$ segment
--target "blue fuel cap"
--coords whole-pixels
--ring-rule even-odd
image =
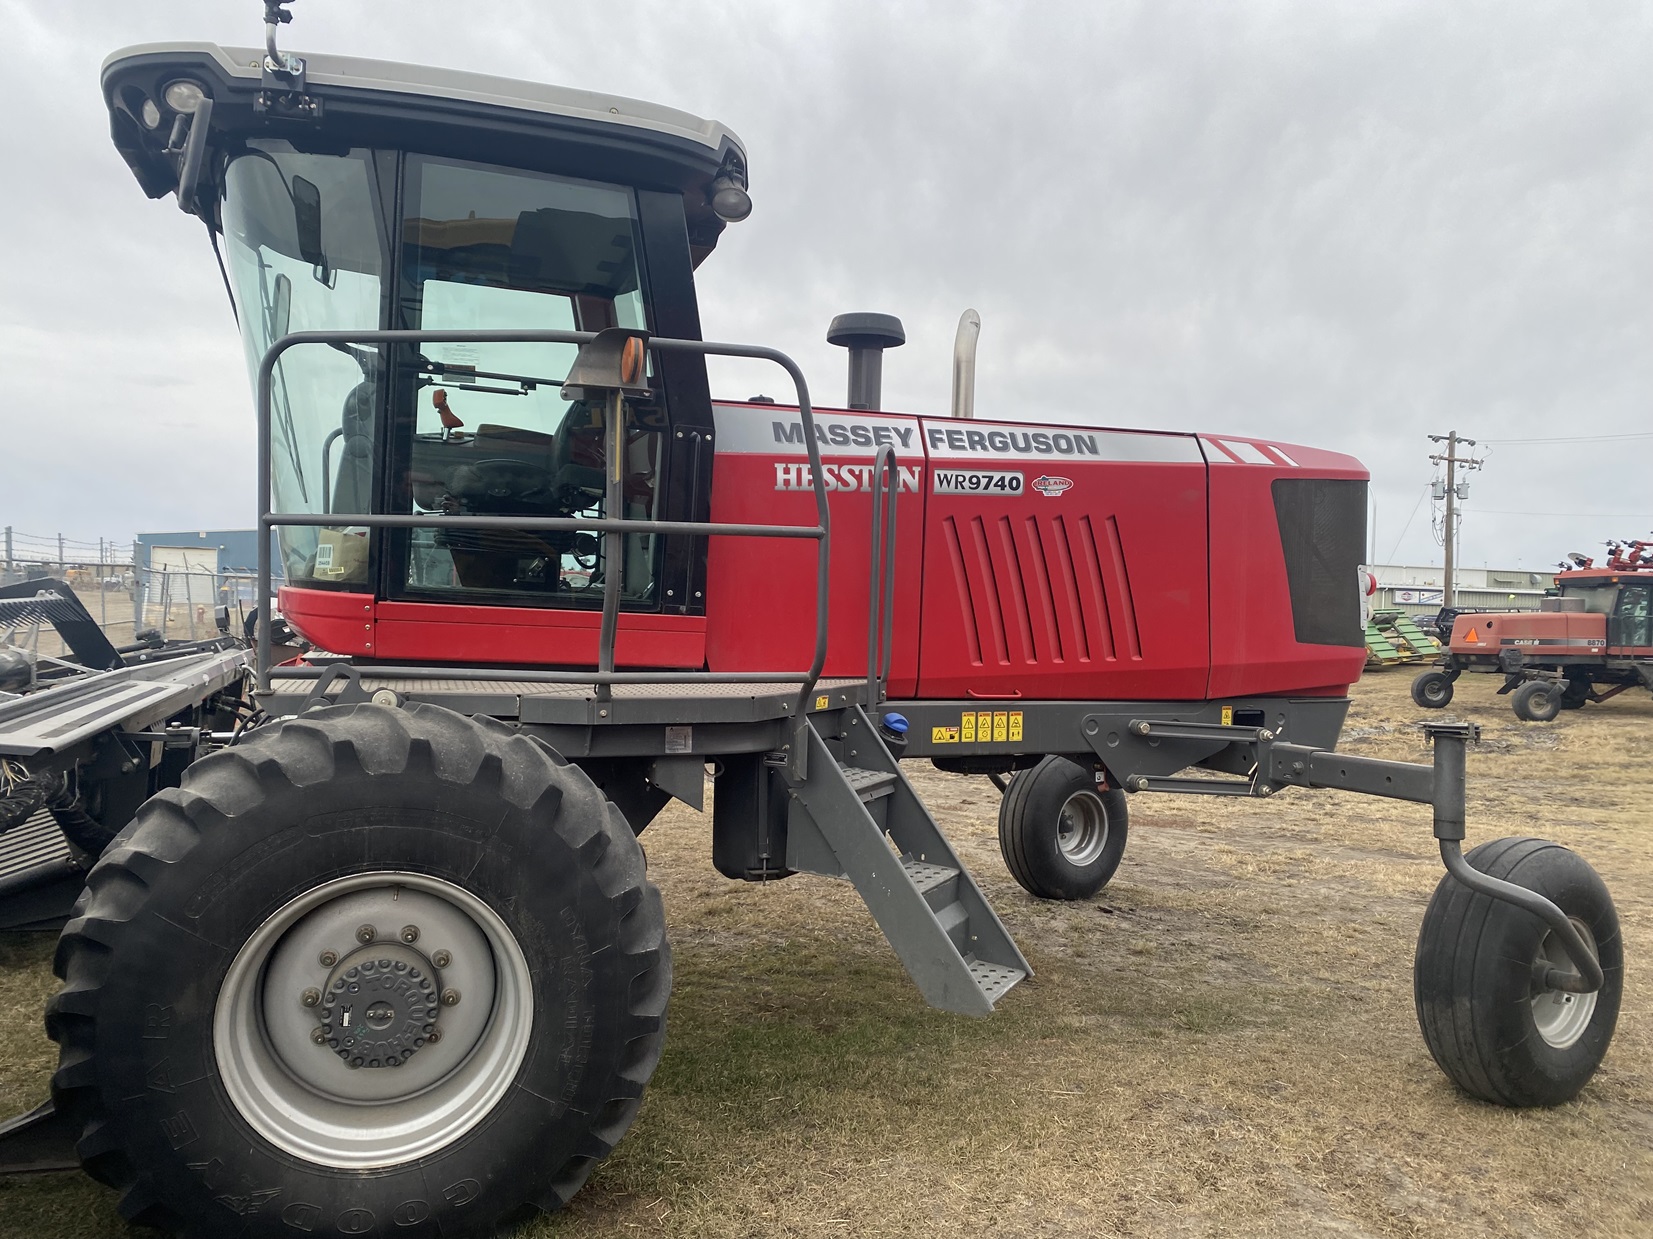
[[[881,721],[883,727],[889,731],[898,735],[904,735],[908,732],[910,724],[905,716],[896,712],[890,712],[883,715]]]

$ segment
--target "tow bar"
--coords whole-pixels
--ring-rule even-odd
[[[1128,728],[1133,735],[1147,739],[1203,740],[1224,739],[1255,745],[1256,765],[1250,781],[1130,776],[1124,782],[1128,790],[1267,797],[1286,786],[1343,790],[1433,806],[1433,830],[1444,866],[1454,879],[1475,892],[1521,908],[1540,918],[1554,933],[1577,971],[1548,968],[1533,980],[1544,988],[1578,994],[1595,993],[1605,983],[1602,968],[1565,912],[1545,895],[1477,871],[1464,858],[1467,744],[1480,741],[1480,725],[1466,722],[1431,722],[1423,724],[1424,734],[1433,747],[1433,764],[1426,765],[1350,755],[1286,742],[1267,729],[1218,724],[1132,720]]]

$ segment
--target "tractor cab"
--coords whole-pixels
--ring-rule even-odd
[[[295,331],[595,331],[619,327],[667,337],[701,338],[692,271],[713,249],[726,222],[748,214],[745,150],[723,126],[649,103],[474,74],[333,56],[292,57],[276,50],[195,44],[147,45],[116,53],[104,64],[103,87],[117,147],[150,197],[170,195],[204,221],[220,256],[253,377],[272,342]],[[562,388],[579,346],[571,342],[313,343],[288,349],[271,374],[269,451],[273,510],[287,513],[705,520],[712,414],[703,357],[651,352],[645,387],[625,404],[620,512],[607,511],[601,405]],[[452,606],[560,611],[589,625],[601,611],[606,549],[599,535],[568,529],[367,527],[344,521],[279,529],[284,611],[299,629],[324,644],[366,607],[442,605],[447,617],[491,625],[504,617]],[[623,540],[623,611],[684,616],[699,611],[705,538],[630,532]]]
[[[1605,625],[1605,643],[1608,650],[1647,653],[1653,650],[1653,565],[1629,565],[1622,567],[1576,569],[1557,574],[1558,595],[1542,600],[1542,610],[1571,611],[1604,618],[1596,621]]]

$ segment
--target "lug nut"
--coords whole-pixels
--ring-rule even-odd
[[[443,991],[440,998],[442,1005],[451,1007],[457,1005],[460,1001],[461,997],[460,992],[456,989],[450,988]]]
[[[320,990],[315,988],[308,988],[301,994],[301,1001],[304,1006],[309,1007],[317,1006],[320,1002],[322,997]]]
[[[338,962],[338,955],[335,951],[329,950],[323,950],[319,956],[319,962],[322,966],[331,968]]]
[[[318,1026],[311,1031],[310,1038],[314,1044],[319,1046],[325,1045],[327,1039],[325,1030]]]
[[[355,936],[359,943],[366,944],[371,943],[376,937],[376,928],[370,924],[364,924],[358,928]]]
[[[441,1039],[441,1034],[440,1030],[434,1030],[426,1034],[425,1040],[429,1044],[437,1044]]]
[[[448,967],[452,961],[451,954],[446,950],[437,950],[432,957],[432,963],[439,969]]]
[[[410,924],[403,927],[400,932],[400,938],[403,943],[411,944],[417,941],[420,935],[418,927]]]

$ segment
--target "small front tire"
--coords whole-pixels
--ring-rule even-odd
[[[1517,717],[1528,722],[1548,722],[1556,718],[1562,708],[1562,692],[1556,684],[1547,680],[1530,680],[1516,689],[1512,695],[1511,706]]]
[[[1545,989],[1534,979],[1550,968],[1573,970],[1553,932],[1538,917],[1514,905],[1467,889],[1449,874],[1443,877],[1431,900],[1420,931],[1414,970],[1415,1003],[1420,1027],[1436,1063],[1461,1089],[1486,1102],[1513,1107],[1552,1106],[1574,1098],[1596,1071],[1613,1037],[1622,991],[1622,941],[1613,902],[1599,876],[1581,857],[1557,844],[1538,839],[1506,838],[1478,846],[1465,857],[1474,869],[1544,894],[1562,909],[1595,952],[1606,979],[1595,994],[1572,994]]]
[[[1075,900],[1091,898],[1108,883],[1122,860],[1128,837],[1128,814],[1124,791],[1098,787],[1094,771],[1058,755],[1051,755],[1032,768],[1018,772],[1008,785],[1000,805],[999,834],[1002,855],[1012,876],[1031,894],[1044,899]]]
[[[1446,673],[1438,670],[1430,670],[1422,673],[1413,680],[1411,687],[1411,697],[1415,704],[1421,708],[1436,709],[1444,708],[1452,701],[1454,694],[1454,679]]]

